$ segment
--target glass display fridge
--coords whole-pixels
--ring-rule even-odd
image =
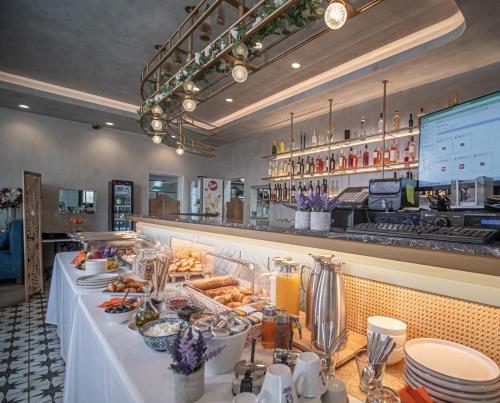
[[[131,221],[125,218],[128,214],[133,214],[134,209],[133,196],[133,182],[129,181],[113,180],[109,182],[109,195],[108,206],[109,206],[108,221],[109,231],[128,231],[132,230],[132,225]]]
[[[191,182],[191,212],[196,214],[217,213],[218,217],[207,217],[204,219],[221,222],[223,217],[223,181],[222,179],[200,177],[196,180]]]

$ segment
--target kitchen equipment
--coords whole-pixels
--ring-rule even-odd
[[[252,346],[250,362],[243,360],[237,362],[234,368],[235,375],[232,388],[233,396],[242,393],[249,392],[257,394],[260,392],[267,366],[264,362],[254,360],[255,353],[256,339],[252,339]]]
[[[319,397],[326,391],[326,380],[323,375],[320,358],[315,352],[302,352],[297,359],[293,375],[293,379],[297,394],[300,397],[312,398]]]
[[[403,322],[393,318],[378,316],[373,316],[368,318],[368,335],[375,333],[379,333],[383,336],[390,336],[395,343],[395,347],[387,359],[387,365],[392,365],[400,361],[404,358],[404,354],[403,347],[407,339],[406,333],[407,325]]]
[[[323,323],[323,331],[328,328],[328,333],[331,337],[326,346],[325,352],[322,357],[322,361],[324,366],[324,373],[327,378],[333,378],[335,375],[336,361],[340,347],[346,343],[349,333],[346,327],[335,339],[335,332],[330,331],[331,324],[327,323]]]
[[[277,313],[275,335],[275,350],[273,354],[273,363],[282,363],[291,367],[293,367],[299,354],[298,352],[292,350],[292,344],[294,335],[293,324],[294,322],[299,332],[300,337],[302,337],[302,329],[298,317],[289,315],[288,312],[282,309],[278,309]]]
[[[375,389],[382,387],[382,382],[385,370],[386,364],[385,362],[371,362],[369,358],[368,351],[367,349],[362,349],[355,353],[356,366],[357,366],[360,384],[359,387],[364,392],[368,392]]]
[[[314,312],[311,339],[311,348],[322,351],[326,350],[327,341],[331,340],[333,337],[337,338],[346,327],[346,317],[345,296],[344,283],[341,271],[343,263],[339,262],[320,262],[320,266],[319,278],[314,300]],[[335,336],[324,331],[323,323],[329,323],[333,324],[329,328],[332,333],[333,331]]]
[[[331,262],[334,256],[335,255],[310,255],[313,259],[313,266],[308,277],[306,287],[304,288],[302,283],[301,285],[306,295],[306,320],[305,324],[307,329],[312,330],[313,322],[313,317],[315,316],[314,307],[314,297],[316,296],[318,281],[319,283],[319,276],[322,262]],[[302,272],[301,271],[301,282],[303,277]]]
[[[404,207],[406,199],[406,189],[401,179],[394,179],[370,179],[369,184],[369,190],[368,207],[371,210],[386,211],[396,211]]]
[[[291,371],[288,366],[281,364],[273,364],[268,367],[264,380],[262,390],[258,397],[258,401],[264,403],[284,403],[297,402],[298,398],[296,394]]]
[[[261,332],[262,338],[261,344],[264,349],[270,349],[275,348],[275,341],[276,321],[277,317],[276,306],[268,305],[263,308],[262,328]]]

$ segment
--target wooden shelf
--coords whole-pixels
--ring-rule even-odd
[[[332,142],[329,149],[328,144],[324,144],[315,146],[307,147],[303,149],[294,149],[292,153],[288,152],[281,153],[274,155],[268,155],[261,157],[264,159],[276,160],[287,159],[293,155],[294,157],[314,154],[331,151],[338,150],[343,148],[375,143],[383,141],[383,134],[375,134],[368,136],[364,139],[359,138],[334,142]],[[410,132],[410,128],[406,127],[396,131],[386,132],[386,141],[394,139],[404,138],[419,135],[419,129],[415,127]]]
[[[379,165],[375,166],[371,166],[365,166],[343,170],[336,170],[332,172],[313,173],[296,175],[289,176],[291,175],[268,177],[261,178],[265,181],[284,181],[292,179],[299,179],[318,178],[330,176],[338,176],[359,174],[377,172],[382,172],[382,166]],[[389,164],[385,164],[384,170],[388,171],[409,170],[418,168],[418,160],[413,162],[402,162]]]

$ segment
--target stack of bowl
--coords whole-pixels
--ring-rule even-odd
[[[405,357],[405,366],[404,377],[407,383],[414,387],[424,386],[435,402],[474,403],[481,402],[500,402],[500,370],[497,364],[490,358],[478,351],[463,345],[439,339],[421,338],[408,341],[404,347]]]
[[[392,365],[402,360],[404,356],[404,350],[403,348],[406,342],[407,336],[407,325],[402,321],[392,318],[381,316],[373,316],[368,318],[368,333],[378,333],[384,336],[389,336],[395,341],[395,348],[389,356],[387,361],[387,365]]]

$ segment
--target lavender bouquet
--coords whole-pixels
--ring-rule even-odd
[[[202,368],[207,361],[217,356],[224,348],[224,346],[207,353],[207,342],[209,338],[205,337],[201,332],[197,332],[197,336],[195,336],[191,327],[189,327],[186,333],[182,334],[181,332],[178,333],[171,351],[172,361],[170,368],[176,373],[188,375]]]
[[[316,212],[331,212],[337,208],[341,205],[341,201],[336,198],[329,198],[327,193],[320,194],[316,193],[312,193],[308,198],[308,204],[310,207],[311,211]]]
[[[0,189],[0,209],[15,208],[19,207],[22,203],[22,189],[18,188],[11,189],[7,188],[2,188],[4,189]]]

